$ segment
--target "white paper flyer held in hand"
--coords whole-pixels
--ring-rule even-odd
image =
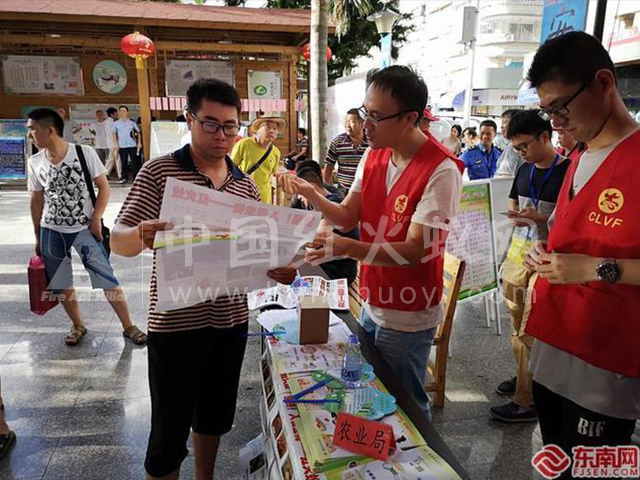
[[[275,286],[276,282],[267,277],[267,271],[274,268],[287,266],[293,262],[303,245],[312,241],[321,219],[320,213],[267,205],[254,201],[175,179],[168,178],[166,185],[159,219],[170,222],[173,229],[156,233],[154,248],[158,249],[157,254],[158,311],[179,309],[224,296],[240,297],[260,288]]]
[[[288,285],[279,284],[275,287],[253,291],[248,296],[248,304],[250,311],[268,306],[280,306],[287,309],[297,308],[298,303],[298,298],[305,296],[326,296],[330,309],[337,310],[349,310],[348,297],[348,288],[347,279],[327,280],[318,276],[307,276],[298,279],[300,284]]]

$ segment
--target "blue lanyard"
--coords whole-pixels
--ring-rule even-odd
[[[557,164],[559,158],[559,154],[556,154],[553,163],[545,175],[539,188],[536,193],[533,183],[533,179],[535,167],[535,164],[531,166],[530,175],[530,196],[535,209],[537,210],[541,194],[545,184],[553,172]]]

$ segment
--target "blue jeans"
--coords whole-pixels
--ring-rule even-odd
[[[424,389],[427,371],[427,365],[432,344],[438,327],[411,333],[402,332],[379,326],[371,318],[363,307],[361,311],[361,317],[360,321],[363,328],[373,340],[375,345],[394,373],[411,397],[431,422],[432,416],[428,396]]]
[[[109,260],[103,244],[97,241],[87,227],[76,233],[62,233],[42,226],[41,231],[41,253],[44,258],[46,272],[49,279],[49,289],[54,293],[59,293],[73,286],[72,260],[70,249],[74,248],[80,257],[89,276],[93,289],[113,289],[120,286]]]

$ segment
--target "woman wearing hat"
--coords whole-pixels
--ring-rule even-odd
[[[272,115],[265,115],[255,120],[250,126],[254,136],[238,141],[235,145],[231,154],[233,162],[245,173],[251,176],[256,182],[263,203],[271,204],[271,176],[277,172],[280,162],[281,154],[279,150],[273,143],[277,137],[279,129],[286,127],[286,123],[282,118]]]

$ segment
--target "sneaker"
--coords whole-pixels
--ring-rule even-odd
[[[499,384],[496,389],[496,393],[503,395],[515,395],[517,378],[518,377],[514,377]]]
[[[126,184],[127,182],[127,180],[125,179],[121,179],[116,182],[119,184]]]
[[[535,422],[538,420],[537,413],[535,406],[527,407],[522,407],[512,402],[511,402],[504,405],[493,407],[490,410],[494,418],[500,421],[511,423]]]

